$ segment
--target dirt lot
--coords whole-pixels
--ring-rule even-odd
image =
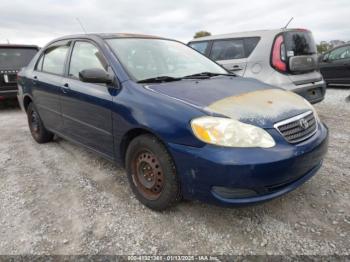
[[[299,189],[283,197],[259,206],[231,209],[218,207],[196,202],[184,202],[169,211],[161,213],[153,212],[143,206],[132,196],[123,170],[75,145],[61,139],[45,145],[38,145],[32,140],[26,124],[26,117],[18,108],[6,106],[0,110],[0,254],[177,254],[325,254],[349,254],[350,238],[350,101],[345,99],[350,93],[350,89],[329,89],[325,101],[316,106],[321,117],[331,129],[329,152],[319,173]]]

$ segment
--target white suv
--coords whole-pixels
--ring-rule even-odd
[[[279,29],[275,30],[265,30],[219,35],[197,38],[190,41],[188,45],[225,67],[226,69],[235,73],[241,76],[255,78],[272,85],[296,92],[312,103],[316,103],[322,101],[325,95],[326,86],[321,74],[317,69],[317,55],[316,46],[311,32],[304,29]]]

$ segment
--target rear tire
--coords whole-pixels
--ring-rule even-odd
[[[49,142],[53,140],[54,134],[46,129],[33,103],[32,102],[28,105],[27,112],[28,124],[33,138],[36,142],[40,144]]]
[[[176,204],[181,198],[181,194],[180,185],[173,160],[163,144],[154,136],[146,134],[137,137],[131,141],[126,153],[126,168],[129,182],[132,190],[138,200],[146,206],[153,210],[160,211],[164,210]]]

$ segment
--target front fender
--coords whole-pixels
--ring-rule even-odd
[[[199,147],[205,145],[193,135],[190,125],[191,119],[205,115],[205,112],[182,102],[167,96],[150,91],[131,81],[123,82],[121,91],[113,98],[112,114],[115,144],[118,149],[123,138],[130,130],[137,129],[142,129],[156,135],[165,144],[171,143]]]

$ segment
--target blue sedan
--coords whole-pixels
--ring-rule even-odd
[[[282,195],[298,187],[314,175],[321,166],[328,145],[328,129],[320,120],[314,108],[305,100],[296,94],[268,85],[256,80],[238,77],[189,47],[177,41],[152,36],[125,34],[88,34],[63,37],[52,41],[38,53],[27,67],[21,70],[18,76],[19,93],[18,98],[23,109],[27,114],[29,127],[34,140],[41,144],[52,141],[55,135],[69,140],[103,156],[109,160],[125,166],[132,191],[140,202],[153,210],[163,210],[175,204],[182,199],[194,199],[227,206],[246,205],[266,201]]]

